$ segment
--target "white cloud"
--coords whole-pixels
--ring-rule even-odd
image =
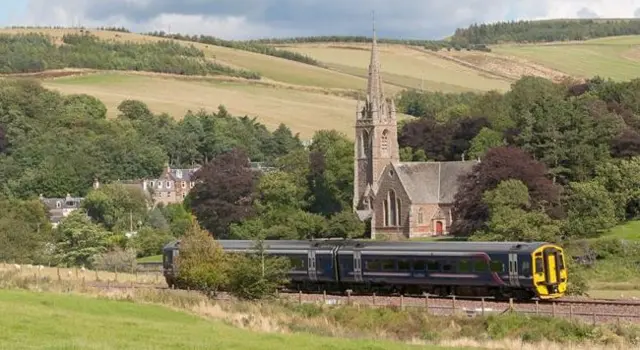
[[[375,8],[378,28],[381,36],[412,38],[438,38],[450,34],[456,27],[465,26],[475,22],[492,22],[517,19],[573,18],[595,15],[599,17],[632,17],[640,5],[640,0],[615,0],[615,6],[612,1],[598,0],[409,0],[394,1],[388,0],[324,0],[99,0],[29,0],[29,10],[26,18],[20,20],[21,24],[54,25],[73,25],[78,23],[86,26],[107,25],[121,25],[136,31],[161,30],[194,34],[201,33],[231,39],[282,36],[327,35],[331,34],[350,35],[367,35],[371,27],[371,10]]]

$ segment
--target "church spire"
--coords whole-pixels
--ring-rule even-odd
[[[371,103],[372,112],[382,112],[381,109],[384,99],[383,94],[382,80],[380,74],[381,66],[380,68],[379,54],[377,44],[377,39],[375,27],[375,13],[372,11],[373,30],[373,34],[371,56],[368,74],[367,97],[368,102]]]

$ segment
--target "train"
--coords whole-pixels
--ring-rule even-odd
[[[349,240],[322,239],[318,240],[263,240],[263,252],[268,256],[285,257],[291,261],[287,288],[295,288],[301,291],[334,291],[360,293],[372,292],[380,294],[397,293],[407,295],[428,293],[435,296],[490,297],[501,300],[512,298],[517,300],[548,299],[561,298],[567,290],[568,274],[563,248],[555,244],[544,242],[440,242]],[[180,249],[180,240],[174,240],[163,247],[163,272],[168,285],[174,287],[179,271],[175,263]],[[218,240],[224,252],[241,254],[255,252],[255,242],[248,240]]]

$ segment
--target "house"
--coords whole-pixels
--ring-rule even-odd
[[[46,198],[41,194],[39,197],[40,199],[49,211],[50,217],[50,221],[54,229],[58,225],[62,218],[66,217],[72,212],[80,208],[81,202],[85,199],[81,197],[73,197],[69,194],[64,198]]]
[[[368,77],[366,101],[362,104],[358,101],[355,130],[354,188],[353,205],[355,212],[362,221],[371,219],[371,237],[384,236],[391,238],[408,238],[441,235],[447,235],[453,221],[452,208],[454,197],[458,190],[458,177],[471,171],[477,161],[431,162],[400,162],[397,129],[396,109],[393,99],[386,99],[384,95],[378,49],[374,30]]]
[[[151,195],[154,203],[172,204],[177,203],[181,203],[195,184],[193,177],[194,174],[200,167],[189,168],[185,169],[175,169],[168,166],[160,177],[153,179],[145,179],[141,181],[142,189],[152,194]]]

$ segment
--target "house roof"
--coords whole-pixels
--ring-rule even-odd
[[[470,161],[432,162],[408,162],[396,163],[392,165],[409,197],[413,203],[453,203],[455,194],[458,190],[458,177],[471,171],[474,165],[478,163],[477,159]]]
[[[72,197],[68,194],[66,198],[45,198],[41,194],[40,199],[45,205],[49,210],[56,209],[66,209],[79,208],[81,203],[85,199],[81,197]],[[60,203],[60,207],[58,207],[58,203]]]

